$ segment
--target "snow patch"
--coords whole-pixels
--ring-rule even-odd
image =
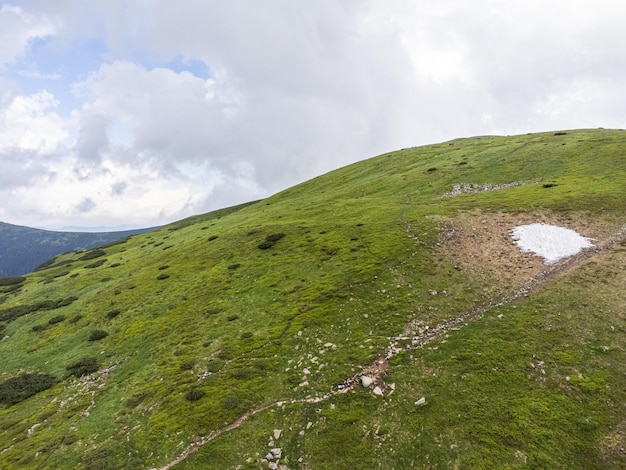
[[[581,236],[573,230],[562,227],[540,223],[535,223],[526,225],[518,226],[512,229],[512,237],[522,251],[528,252],[532,252],[545,259],[545,264],[552,264],[562,259],[573,255],[585,248],[593,246],[592,239]]]

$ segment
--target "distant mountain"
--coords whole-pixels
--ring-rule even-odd
[[[135,234],[145,233],[154,229],[151,228],[111,232],[62,232],[43,230],[0,222],[0,278],[21,275],[31,272],[47,260],[57,255],[68,251],[79,250],[85,250],[107,244]]]

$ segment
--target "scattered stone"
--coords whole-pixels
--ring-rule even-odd
[[[283,430],[278,429],[274,429],[273,434],[274,435],[274,439],[279,439],[281,435],[282,431]]]
[[[274,448],[270,450],[270,453],[273,455],[274,459],[280,459],[282,455],[282,449],[280,448]]]
[[[373,389],[373,393],[378,396],[383,396],[383,393],[380,387],[378,386],[377,386]]]
[[[306,375],[310,374],[310,372],[308,368],[304,368],[303,371],[304,374]]]
[[[365,376],[361,376],[361,383],[363,387],[369,387],[374,381],[371,377],[367,376],[363,375]]]
[[[415,405],[422,405],[426,403],[426,401],[425,397],[423,397],[421,398],[415,402]]]

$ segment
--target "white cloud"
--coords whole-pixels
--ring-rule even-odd
[[[66,123],[54,110],[58,103],[51,94],[45,91],[27,96],[14,96],[5,108],[0,110],[0,152],[5,152],[9,149],[15,149],[20,151],[29,150],[40,152],[44,154],[54,151],[58,146],[68,135],[65,127]]]
[[[389,150],[475,134],[524,132],[579,127],[626,127],[626,90],[622,82],[626,67],[626,4],[608,0],[510,3],[503,0],[444,0],[437,2],[398,0],[292,2],[285,0],[223,2],[214,0],[172,2],[124,0],[58,1],[22,0],[19,7],[4,6],[0,11],[0,36],[7,45],[0,53],[0,111],[0,156],[4,170],[0,178],[0,196],[6,201],[4,217],[25,223],[44,220],[53,226],[135,223],[155,224],[266,195],[342,165]],[[48,50],[61,63],[45,66]],[[208,77],[195,66],[185,71],[185,64],[205,64]],[[17,62],[32,64],[27,73],[18,68]]]
[[[6,66],[25,53],[33,40],[54,34],[55,28],[52,22],[44,16],[33,15],[26,12],[21,7],[4,4],[0,8],[0,45],[0,67]]]

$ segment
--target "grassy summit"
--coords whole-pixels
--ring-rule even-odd
[[[0,468],[266,468],[274,464],[288,468],[623,468],[626,464],[626,237],[626,131],[582,130],[506,137],[484,136],[393,152],[331,172],[262,201],[194,217],[98,250],[66,253],[35,273],[0,284]],[[548,222],[573,229],[595,240],[595,248],[546,268],[540,259],[517,249],[508,231],[520,223]],[[361,385],[362,374],[373,380],[367,388]]]

